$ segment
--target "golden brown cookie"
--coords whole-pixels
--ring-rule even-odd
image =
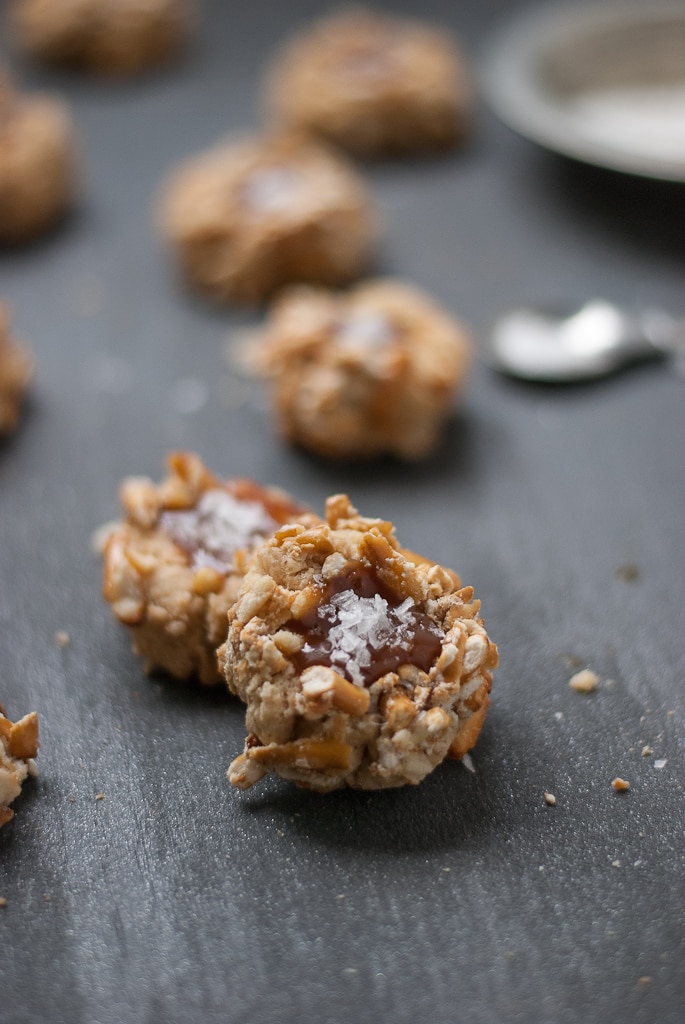
[[[128,478],[123,482],[120,494],[126,517],[109,535],[104,550],[104,595],[120,622],[130,628],[134,650],[144,657],[147,672],[160,667],[179,679],[196,675],[204,685],[221,681],[214,652],[227,633],[227,612],[234,600],[255,546],[285,523],[292,521],[314,522],[319,521],[284,492],[243,479],[223,481],[210,472],[195,454],[178,452],[169,457],[169,475],[158,485],[145,478]]]
[[[231,765],[228,778],[238,788],[247,788],[272,771],[305,787],[324,792],[345,786],[372,789],[418,783],[447,756],[462,757],[475,742],[484,720],[497,652],[484,629],[472,588],[462,586],[453,572],[401,549],[389,522],[361,517],[343,494],[328,499],[325,524],[313,527],[287,525],[258,549],[229,616],[229,637],[218,653],[230,690],[246,702],[248,735],[243,753]]]
[[[34,712],[26,715],[16,723],[11,722],[0,708],[0,827],[12,819],[14,813],[9,806],[20,793],[22,784],[28,776],[34,776],[38,773],[34,760],[38,751],[38,715]]]
[[[464,59],[456,42],[445,29],[358,8],[321,19],[284,44],[275,56],[266,81],[266,105],[274,123],[287,129],[308,132],[331,141],[343,148],[365,156],[419,152],[450,147],[461,140],[466,130],[471,106],[471,95]]]
[[[46,62],[103,75],[131,75],[165,63],[175,55],[187,38],[190,26],[191,0],[12,0],[10,8],[10,23],[16,43],[28,53]]]
[[[380,280],[365,282],[346,293],[333,293],[303,288],[288,290],[275,304],[264,330],[258,335],[255,352],[258,367],[271,376],[279,428],[287,439],[327,457],[361,459],[388,453],[409,459],[425,456],[435,446],[445,420],[464,381],[470,359],[470,343],[463,327],[420,290],[398,281]]]
[[[33,373],[33,359],[25,347],[10,337],[10,324],[8,312],[5,306],[0,301],[0,435],[11,432],[17,423],[23,398]]]
[[[184,277],[194,286],[221,301],[258,303],[284,284],[302,282],[334,285],[348,282],[366,269],[375,235],[375,222],[366,186],[355,170],[344,160],[318,144],[281,136],[223,144],[184,163],[171,178],[163,193],[160,218],[163,233],[169,239]]]
[[[69,110],[63,102],[47,94],[20,94],[12,86],[8,78],[0,73],[0,244],[19,244],[34,238],[50,228],[61,217],[72,201],[76,184],[76,146],[75,135]]]

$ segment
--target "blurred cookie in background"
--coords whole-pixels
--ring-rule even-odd
[[[14,41],[23,51],[44,62],[96,74],[119,76],[133,75],[168,62],[181,50],[191,32],[195,5],[193,0],[12,0],[9,9],[9,28]]]
[[[283,285],[300,282],[328,285],[344,284],[363,274],[369,264],[377,230],[371,200],[363,179],[344,159],[317,142],[290,136],[256,137],[217,145],[182,164],[172,175],[163,190],[160,206],[160,228],[171,244],[183,277],[193,286],[220,301],[250,304],[261,302]]]
[[[33,374],[34,360],[24,345],[10,338],[10,318],[6,306],[0,301],[0,436],[11,432],[17,424],[24,395]]]
[[[461,141],[467,130],[472,103],[469,76],[458,43],[447,30],[418,21],[402,19],[358,8],[320,19],[283,44],[275,55],[266,76],[265,99],[268,115],[277,126],[304,131],[326,139],[354,153],[364,156],[397,155],[449,148]]]
[[[68,209],[76,192],[78,147],[71,114],[66,103],[50,93],[21,93],[0,70],[0,245],[15,245],[29,241],[51,228]]]
[[[271,378],[277,419],[282,434],[290,441],[328,458],[365,459],[387,454],[413,460],[429,454],[439,440],[441,429],[465,380],[472,350],[465,328],[418,288],[396,280],[369,280],[343,294],[308,288],[291,288],[276,301],[264,329],[253,341],[255,367]]]

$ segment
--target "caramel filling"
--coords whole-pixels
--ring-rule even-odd
[[[409,598],[399,596],[381,580],[375,568],[359,562],[350,562],[343,573],[330,581],[323,587],[320,602],[299,619],[290,620],[283,628],[303,636],[302,648],[290,656],[300,673],[311,664],[329,666],[357,686],[369,686],[388,672],[396,672],[401,665],[412,664],[427,673],[439,655],[444,635],[438,626]]]
[[[279,525],[270,514],[262,501],[241,499],[221,488],[213,488],[204,493],[194,508],[182,510],[167,510],[162,512],[159,518],[159,526],[189,557],[191,564],[194,568],[208,567],[224,574],[234,569],[234,556],[238,550],[253,547],[274,532]]]

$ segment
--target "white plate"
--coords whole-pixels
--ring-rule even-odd
[[[588,163],[655,178],[685,182],[685,0],[644,0],[640,3],[597,0],[593,3],[536,8],[525,12],[501,31],[485,54],[481,65],[484,94],[497,115],[513,129],[543,146]]]

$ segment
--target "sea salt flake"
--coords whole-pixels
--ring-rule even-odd
[[[391,644],[396,649],[412,651],[412,627],[415,622],[415,605],[410,597],[394,608],[381,594],[363,598],[350,589],[332,596],[328,603],[320,607],[318,616],[331,624],[328,634],[331,663],[357,685],[364,686],[364,669],[371,665],[375,654]]]
[[[260,502],[239,500],[222,488],[214,488],[205,492],[193,509],[186,511],[165,511],[160,517],[160,527],[181,547],[192,555],[192,565],[197,568],[208,566],[222,573],[232,569],[234,554],[238,549],[253,546],[255,542],[272,533],[276,525]]]
[[[247,206],[257,212],[265,214],[282,212],[288,208],[301,191],[304,181],[302,174],[297,169],[287,166],[274,166],[261,169],[253,174],[243,189],[242,197]]]
[[[370,310],[360,310],[350,314],[341,325],[335,335],[336,343],[343,345],[357,345],[367,348],[385,347],[392,340],[394,333],[393,329],[387,318],[381,313]]]

